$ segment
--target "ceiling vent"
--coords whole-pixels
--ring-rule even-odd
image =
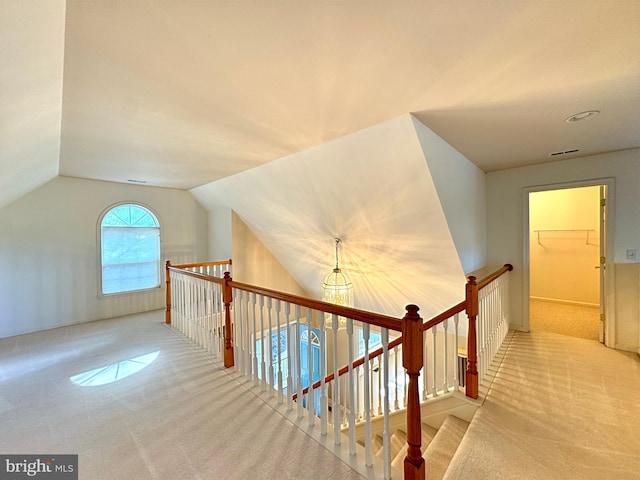
[[[549,156],[552,157],[565,155],[578,152],[580,150],[578,149],[573,149],[571,150],[561,151],[550,153]]]

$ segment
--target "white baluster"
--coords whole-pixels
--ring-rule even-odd
[[[281,342],[280,337],[281,333],[280,322],[281,305],[280,300],[275,300],[275,304],[277,325],[277,376],[278,401],[278,405],[283,403],[283,388],[282,367],[283,363],[282,361]]]
[[[427,354],[428,350],[427,345],[428,347],[427,337],[429,333],[433,330],[431,329],[423,331],[423,362],[424,366],[421,373],[423,388],[423,395],[422,393],[423,401],[427,399],[429,394],[428,387],[428,374],[430,366],[430,361]],[[403,391],[404,395],[405,405],[406,407],[406,390]],[[406,386],[406,378],[404,383]],[[398,371],[396,368],[396,372]]]
[[[334,378],[333,383],[333,404],[332,408],[334,431],[334,445],[341,445],[341,433],[342,413],[342,409],[340,393],[340,382],[338,358],[338,337],[339,323],[337,314],[332,314],[333,353]]]
[[[391,479],[390,437],[390,427],[389,418],[390,414],[389,407],[389,354],[388,350],[389,338],[388,329],[382,327],[381,332],[381,338],[383,349],[382,359],[383,375],[383,422],[384,426],[383,437],[383,459],[384,479],[386,480]]]
[[[243,300],[244,292],[236,289],[234,292],[235,296],[234,301],[237,315],[235,317],[235,328],[233,329],[234,339],[234,352],[235,360],[234,364],[238,366],[236,369],[241,375],[245,375],[243,343],[243,335],[244,319],[243,321],[244,304]]]
[[[399,393],[398,383],[399,369],[399,362],[400,352],[401,346],[397,346],[393,348],[394,356],[394,410],[400,410]]]
[[[253,348],[251,344],[251,337],[252,333],[251,324],[252,317],[255,318],[255,311],[252,307],[252,303],[255,304],[252,300],[249,291],[244,294],[246,298],[245,321],[244,329],[245,361],[244,363],[246,368],[245,375],[248,377],[246,381],[251,381],[251,375],[253,367],[252,360],[252,356],[251,358]]]
[[[453,319],[454,317],[454,355],[455,359],[454,370],[454,387],[457,389],[459,385],[460,381],[458,374],[459,337],[459,313],[455,313]]]
[[[208,281],[205,281],[204,290],[204,303],[205,319],[204,320],[205,332],[206,349],[209,353],[213,353],[212,323],[211,306],[211,297],[212,283]]]
[[[321,395],[320,402],[321,436],[327,436],[328,412],[328,407],[327,386],[325,380],[327,375],[326,368],[326,343],[325,320],[325,316],[324,312],[319,312],[320,350],[320,379],[321,383],[320,388]]]
[[[315,422],[315,398],[313,386],[313,357],[312,334],[312,312],[311,308],[307,308],[306,312],[307,324],[307,354],[308,376],[308,385],[307,406],[309,427],[313,427]]]
[[[261,354],[261,367],[260,371],[261,381],[261,390],[263,393],[266,389],[266,383],[267,377],[265,357],[265,346],[264,335],[265,331],[264,324],[264,296],[260,294],[259,298],[260,318],[260,324]],[[255,333],[254,331],[254,338],[256,338]],[[270,311],[269,314],[270,317]]]
[[[437,378],[437,325],[432,328],[432,377],[433,395],[434,397],[438,395],[436,380]]]
[[[184,334],[190,339],[190,325],[191,317],[190,298],[191,300],[190,290],[191,286],[190,281],[190,277],[186,277],[185,280],[185,330]]]
[[[269,341],[267,342],[270,347],[268,354],[268,374],[265,370],[266,367],[264,361],[267,352],[265,352],[265,345],[264,340],[262,345],[263,357],[263,374],[265,377],[265,382],[268,377],[269,391],[269,397],[272,398],[274,397],[274,383],[273,350],[273,346],[272,317],[272,300],[269,296],[267,299],[268,321],[268,337]]]
[[[198,312],[199,304],[198,298],[199,290],[199,284],[198,280],[194,278],[192,282],[192,340],[194,343],[199,344],[199,333],[198,320],[199,310]]]
[[[224,350],[224,333],[223,322],[222,287],[220,284],[216,284],[215,308],[216,322],[216,331],[218,335],[218,341],[217,345],[218,349],[218,357],[221,357]]]
[[[357,381],[354,375],[353,363],[354,359],[353,321],[351,318],[347,318],[347,331],[348,353],[348,402],[349,446],[349,455],[356,455],[356,433],[355,414],[356,404],[355,385]]]
[[[364,361],[363,365],[364,369],[364,393],[363,391],[364,399],[365,434],[365,466],[372,466],[373,462],[371,444],[372,439],[371,424],[371,410],[370,392],[369,349],[370,327],[369,323],[363,323],[362,329],[364,345]]]
[[[256,353],[257,341],[256,314],[256,294],[252,292],[251,296],[252,306],[251,304],[252,322],[253,340],[254,341],[250,342],[251,348],[251,354],[252,366],[254,385],[258,385],[259,380],[258,377],[258,357]]]
[[[298,418],[302,418],[303,416],[302,372],[301,359],[301,328],[300,330],[301,319],[300,306],[295,304],[295,315],[296,319],[295,326],[295,349],[294,347],[295,355],[296,375],[297,403],[297,414]]]
[[[362,397],[362,389],[360,383],[360,379],[362,376],[362,366],[358,366],[354,368],[354,377],[356,382],[354,386],[356,395],[355,404],[355,415],[356,421],[360,421],[363,417],[364,404]],[[354,355],[354,359],[358,356]]]
[[[443,338],[444,346],[444,352],[443,363],[444,367],[443,384],[443,391],[448,393],[449,389],[449,380],[448,376],[449,368],[449,350],[448,346],[449,344],[448,319],[443,320],[444,340]]]
[[[203,347],[203,337],[202,318],[203,314],[202,309],[202,291],[203,283],[201,279],[196,279],[195,284],[195,303],[196,314],[195,318],[196,332],[195,330],[196,339],[196,343],[201,347]]]
[[[286,333],[287,343],[287,410],[292,410],[293,408],[292,402],[293,386],[293,368],[292,364],[294,352],[294,339],[292,339],[292,332],[290,326],[290,305],[287,301],[285,304],[285,314],[287,334]]]
[[[377,377],[377,383],[375,392],[377,395],[377,405],[376,414],[377,416],[382,415],[383,411],[383,396],[382,389],[383,381],[382,374],[383,376],[381,365],[381,357],[379,356],[373,361],[375,361]]]

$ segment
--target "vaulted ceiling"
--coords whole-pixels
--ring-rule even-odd
[[[411,113],[484,171],[489,171],[640,146],[640,1],[505,0],[338,2],[165,0],[160,2],[104,0],[1,0],[0,15],[0,207],[57,175],[190,189],[406,114]],[[566,117],[587,110],[599,110],[601,114],[580,122],[565,122]],[[550,153],[577,150],[573,153],[550,157]]]

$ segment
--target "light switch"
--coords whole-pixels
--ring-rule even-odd
[[[638,253],[636,249],[630,249],[626,250],[626,259],[628,260],[637,261],[638,259]]]

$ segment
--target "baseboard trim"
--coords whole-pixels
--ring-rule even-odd
[[[626,344],[616,343],[614,348],[617,350],[625,351],[629,352],[636,353],[640,356],[640,348],[637,347],[639,346]]]
[[[548,302],[553,303],[564,304],[578,306],[597,308],[599,308],[599,304],[595,303],[581,302],[561,299],[549,298],[544,297],[530,296],[530,300],[536,300]]]

